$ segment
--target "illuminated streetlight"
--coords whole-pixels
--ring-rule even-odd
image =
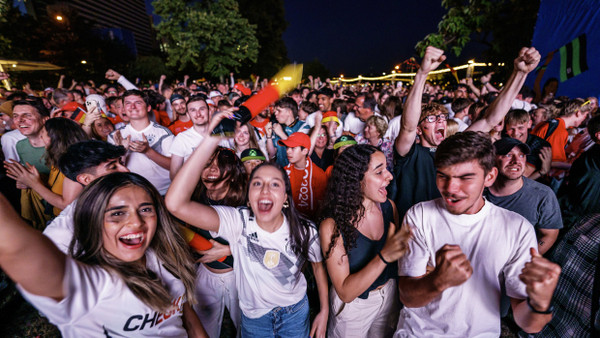
[[[382,75],[386,75],[385,71],[384,73],[383,71]]]
[[[396,65],[395,68],[397,70],[400,68],[399,65]]]
[[[340,78],[343,78],[345,76],[342,74],[340,74]]]
[[[82,60],[81,63],[83,64],[87,64],[87,61],[86,60]]]
[[[395,74],[397,72],[394,70],[392,70],[392,74]]]
[[[60,15],[58,15],[55,17],[57,21],[63,21],[63,17]]]
[[[469,59],[468,64],[473,64],[474,63],[474,59],[470,60]]]

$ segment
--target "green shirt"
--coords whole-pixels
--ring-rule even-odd
[[[44,159],[45,147],[33,147],[27,138],[17,141],[16,149],[22,164],[28,163],[36,167],[36,168],[40,174],[48,176],[51,170],[46,166]]]

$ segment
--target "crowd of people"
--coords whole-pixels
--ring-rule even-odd
[[[558,97],[558,80],[549,80],[539,94],[523,86],[526,78],[538,65],[541,57],[535,48],[522,48],[502,89],[493,86],[491,73],[446,87],[428,81],[428,75],[445,61],[443,50],[428,47],[411,85],[380,83],[343,84],[311,77],[247,121],[239,121],[236,111],[252,96],[271,85],[268,80],[235,81],[233,72],[226,83],[160,78],[157,84],[134,84],[113,69],[106,71],[106,84],[73,81],[67,89],[62,75],[56,88],[0,90],[0,127],[3,161],[0,207],[0,266],[24,297],[67,336],[172,336],[219,337],[227,313],[240,337],[445,337],[500,336],[502,318],[517,325],[523,336],[594,336],[600,329],[599,297],[600,207],[600,117],[597,98]],[[231,133],[217,132],[228,119],[236,124]]]

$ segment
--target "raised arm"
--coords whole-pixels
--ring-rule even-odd
[[[58,301],[64,299],[63,286],[63,279],[65,272],[65,255],[46,237],[26,224],[7,201],[4,196],[0,194],[0,242],[0,266],[12,280],[19,284],[27,291],[37,295],[50,297]]]
[[[201,174],[221,140],[218,137],[206,136],[175,176],[165,197],[166,206],[170,212],[178,218],[191,225],[205,230],[218,232],[220,219],[218,215],[212,207],[191,200],[194,190],[201,177]],[[208,129],[212,131],[221,120],[226,117],[231,117],[231,112],[226,112],[215,115],[212,120]]]
[[[405,156],[410,150],[416,138],[416,134],[421,112],[421,105],[424,88],[428,73],[436,69],[446,58],[443,54],[443,50],[430,46],[426,50],[420,69],[416,72],[414,84],[407,97],[401,122],[401,126],[399,134],[395,142],[395,149],[400,156]]]
[[[507,113],[524,83],[528,74],[536,68],[540,60],[540,54],[534,47],[526,48],[522,48],[514,62],[514,68],[506,85],[491,105],[490,105],[484,118],[474,123],[466,130],[488,132],[502,121]]]
[[[109,68],[105,74],[106,79],[116,81],[121,85],[127,90],[139,89],[138,88],[137,86],[136,86],[128,80],[122,75],[115,71]]]

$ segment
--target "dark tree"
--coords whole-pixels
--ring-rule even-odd
[[[256,35],[260,47],[256,64],[245,63],[241,72],[241,76],[248,76],[254,74],[267,78],[271,77],[284,66],[290,62],[287,56],[287,49],[281,36],[287,27],[283,0],[238,0],[240,12],[250,23],[257,26]]]
[[[416,45],[417,52],[422,56],[427,45],[432,45],[453,52],[457,57],[468,43],[479,43],[488,47],[484,56],[491,60],[512,60],[522,46],[530,46],[540,1],[541,0],[441,0],[442,5],[449,10],[438,25],[438,32],[428,35]]]

